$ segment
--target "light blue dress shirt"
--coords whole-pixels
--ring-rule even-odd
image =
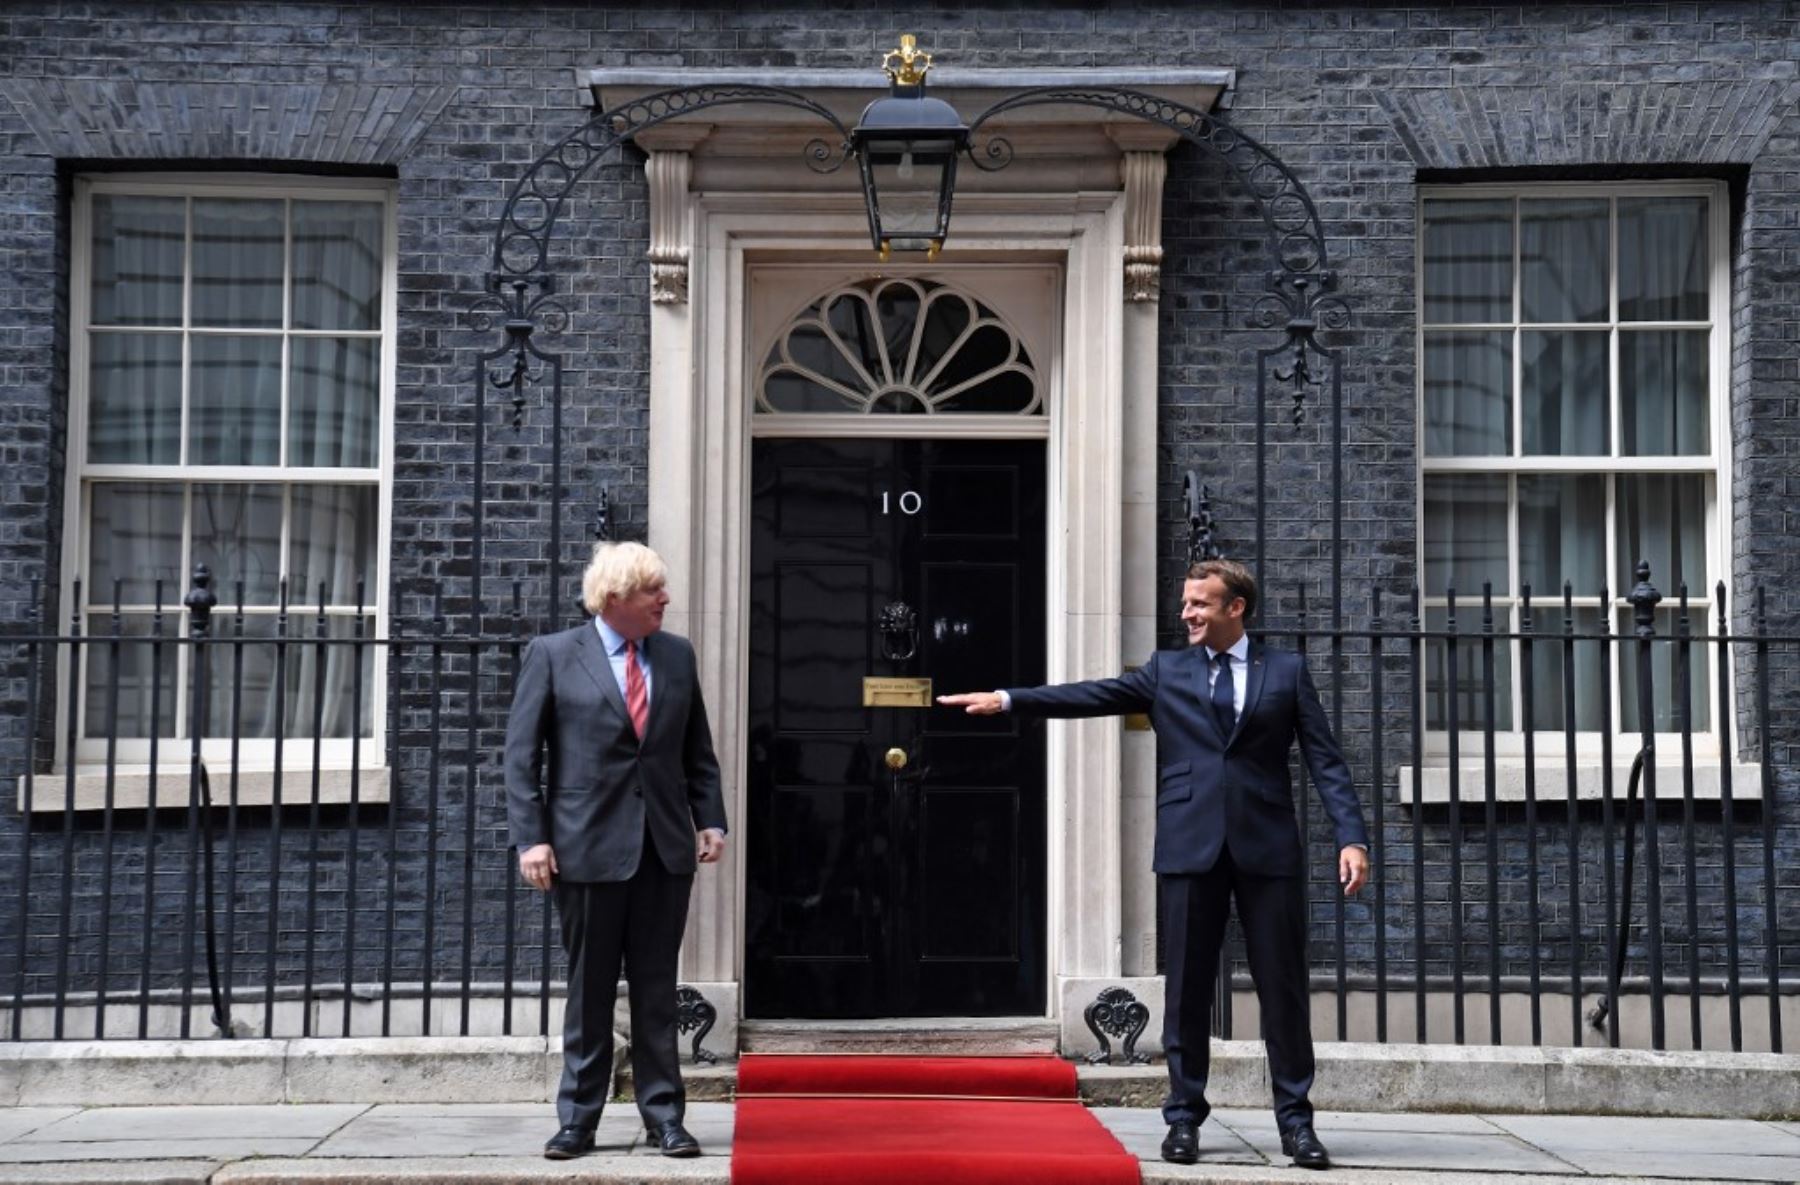
[[[614,630],[599,616],[594,616],[593,621],[604,648],[621,694],[625,694],[627,673],[626,639]],[[644,677],[647,704],[653,691],[651,664],[641,643],[638,648],[638,662]]]

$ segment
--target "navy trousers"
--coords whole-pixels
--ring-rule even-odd
[[[1231,901],[1235,899],[1260,1007],[1277,1123],[1283,1133],[1313,1121],[1308,1096],[1316,1072],[1310,1026],[1310,990],[1306,952],[1304,876],[1259,876],[1236,865],[1227,849],[1208,873],[1162,876],[1165,965],[1164,1044],[1170,1076],[1170,1093],[1162,1111],[1166,1122],[1203,1121],[1211,1109],[1204,1096],[1209,1073],[1211,1018],[1219,960]]]

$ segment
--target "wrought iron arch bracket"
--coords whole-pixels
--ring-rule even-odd
[[[1316,340],[1318,330],[1344,328],[1350,321],[1349,305],[1336,293],[1338,274],[1330,267],[1327,239],[1314,202],[1295,172],[1259,140],[1211,113],[1149,93],[1126,89],[1049,87],[1024,90],[996,103],[970,120],[971,163],[989,171],[1007,167],[1013,155],[1009,141],[993,134],[982,144],[973,142],[983,125],[1000,115],[1026,107],[1053,105],[1089,106],[1161,125],[1195,144],[1227,168],[1255,205],[1263,224],[1267,253],[1266,290],[1250,316],[1253,327],[1284,329],[1287,341],[1274,352],[1289,351],[1291,365],[1275,372],[1278,381],[1293,385],[1295,425],[1302,421],[1307,388],[1323,383],[1308,364],[1310,354],[1329,359],[1336,356]]]
[[[850,133],[834,113],[798,91],[755,85],[702,85],[656,92],[595,114],[538,158],[514,184],[508,196],[495,235],[490,287],[498,291],[507,281],[539,281],[550,274],[549,250],[564,203],[586,174],[622,142],[668,120],[717,106],[754,103],[788,107],[812,113],[837,133],[837,144],[820,137],[807,146],[807,161],[816,171],[832,172],[841,166],[848,152]]]

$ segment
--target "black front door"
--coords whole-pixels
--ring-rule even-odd
[[[1044,446],[1041,442],[989,441],[757,441],[754,445],[747,853],[745,1012],[747,1016],[841,1018],[938,1015],[1039,1015],[1045,1011],[1045,816],[1043,732],[1010,716],[978,718],[938,707],[864,707],[864,678],[929,677],[936,693],[1041,683],[1044,658]],[[909,611],[915,628],[882,631]]]

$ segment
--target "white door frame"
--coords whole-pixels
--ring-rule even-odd
[[[747,254],[776,253],[846,259],[869,250],[863,210],[855,194],[692,194],[688,302],[651,305],[648,538],[668,563],[674,597],[668,625],[695,642],[735,834],[726,861],[697,878],[682,958],[682,979],[703,991],[720,1010],[720,1041],[734,1045],[743,938],[745,723],[748,691],[750,408],[744,334]],[[1121,591],[1125,559],[1154,560],[1154,539],[1124,539],[1127,440],[1154,439],[1154,351],[1132,359],[1133,431],[1125,423],[1127,312],[1123,291],[1124,194],[1115,191],[1053,194],[981,194],[959,199],[953,251],[1061,259],[1065,269],[1061,353],[1049,365],[1047,675],[1053,681],[1117,674],[1127,625]],[[1053,722],[1048,730],[1048,943],[1051,1015],[1066,1014],[1069,980],[1119,977],[1122,969],[1121,728],[1116,720]],[[1152,471],[1129,485],[1154,487],[1153,465],[1135,445],[1133,461]],[[1139,321],[1155,306],[1131,306]]]

